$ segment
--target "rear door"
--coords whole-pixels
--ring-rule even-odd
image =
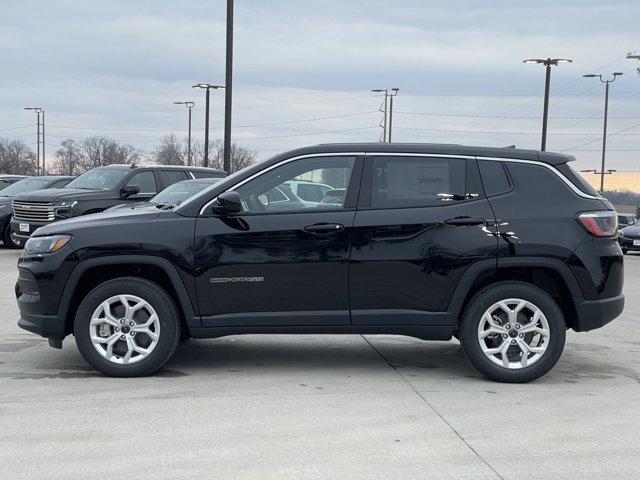
[[[379,325],[404,324],[439,325],[443,317],[432,313],[446,311],[453,292],[465,271],[474,263],[483,260],[495,260],[497,252],[497,239],[488,226],[494,221],[491,208],[484,196],[476,160],[472,158],[455,158],[440,156],[390,154],[366,156],[359,203],[352,234],[349,280],[352,321],[355,325],[375,324]]]

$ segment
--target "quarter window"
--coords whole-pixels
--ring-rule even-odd
[[[488,196],[492,196],[507,192],[511,190],[511,185],[503,164],[503,162],[498,161],[480,160],[478,163],[486,195]]]
[[[345,194],[331,197],[331,201],[325,200],[333,192],[340,191],[344,192],[349,184],[355,163],[355,157],[319,157],[317,158],[307,158],[291,162],[276,168],[260,176],[237,189],[240,196],[244,213],[253,213],[292,212],[301,211],[328,210],[344,207]],[[311,196],[301,195],[299,187],[303,184],[309,187],[318,186],[318,191],[324,193]]]
[[[377,208],[419,207],[441,205],[452,201],[465,199],[467,192],[465,187],[467,161],[463,159],[456,159],[404,156],[399,157],[386,156],[373,158],[371,206]]]

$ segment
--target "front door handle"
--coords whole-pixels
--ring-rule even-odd
[[[317,223],[319,224],[310,225],[303,228],[305,232],[316,234],[327,234],[339,232],[344,229],[344,225],[340,224],[330,223]]]
[[[452,218],[444,221],[445,224],[455,226],[472,226],[479,225],[487,223],[484,218],[476,217],[461,216],[459,217]]]

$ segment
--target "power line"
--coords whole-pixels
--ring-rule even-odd
[[[399,126],[394,128],[405,130],[430,131],[435,132],[474,134],[493,134],[516,135],[539,135],[539,132],[528,132],[506,131],[497,131],[487,130],[483,131],[473,130],[464,130],[442,129],[430,128],[408,127],[403,127]],[[549,133],[549,135],[568,136],[588,136],[597,135],[597,133],[591,132],[576,132],[572,133]],[[634,136],[638,136],[640,133],[631,133],[623,135]]]
[[[469,118],[489,118],[512,119],[541,119],[542,115],[531,115],[527,116],[523,115],[517,116],[493,115],[477,114],[449,114],[441,113],[419,112],[414,112],[398,111],[393,113],[408,115],[410,115],[444,117]],[[550,119],[559,120],[585,120],[592,119],[591,115],[588,117],[550,117]],[[640,116],[619,116],[617,117],[609,117],[609,119],[639,119]]]
[[[602,136],[599,136],[601,137],[595,139],[588,142],[583,143],[561,151],[561,153],[562,153],[576,149],[596,142],[602,140]],[[626,131],[636,128],[640,126],[640,123],[631,126],[623,129],[613,133],[608,134],[607,136],[610,136],[619,135]]]

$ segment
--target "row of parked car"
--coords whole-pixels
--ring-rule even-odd
[[[2,242],[6,248],[20,248],[36,229],[51,222],[115,209],[148,207],[163,208],[173,208],[226,176],[225,171],[201,167],[171,166],[110,165],[93,169],[77,177],[58,175],[27,177],[11,175],[0,176],[0,229]],[[263,193],[255,199],[267,210],[276,211],[325,205],[329,206],[343,203],[346,189],[333,187],[322,182],[299,180],[290,180]]]

